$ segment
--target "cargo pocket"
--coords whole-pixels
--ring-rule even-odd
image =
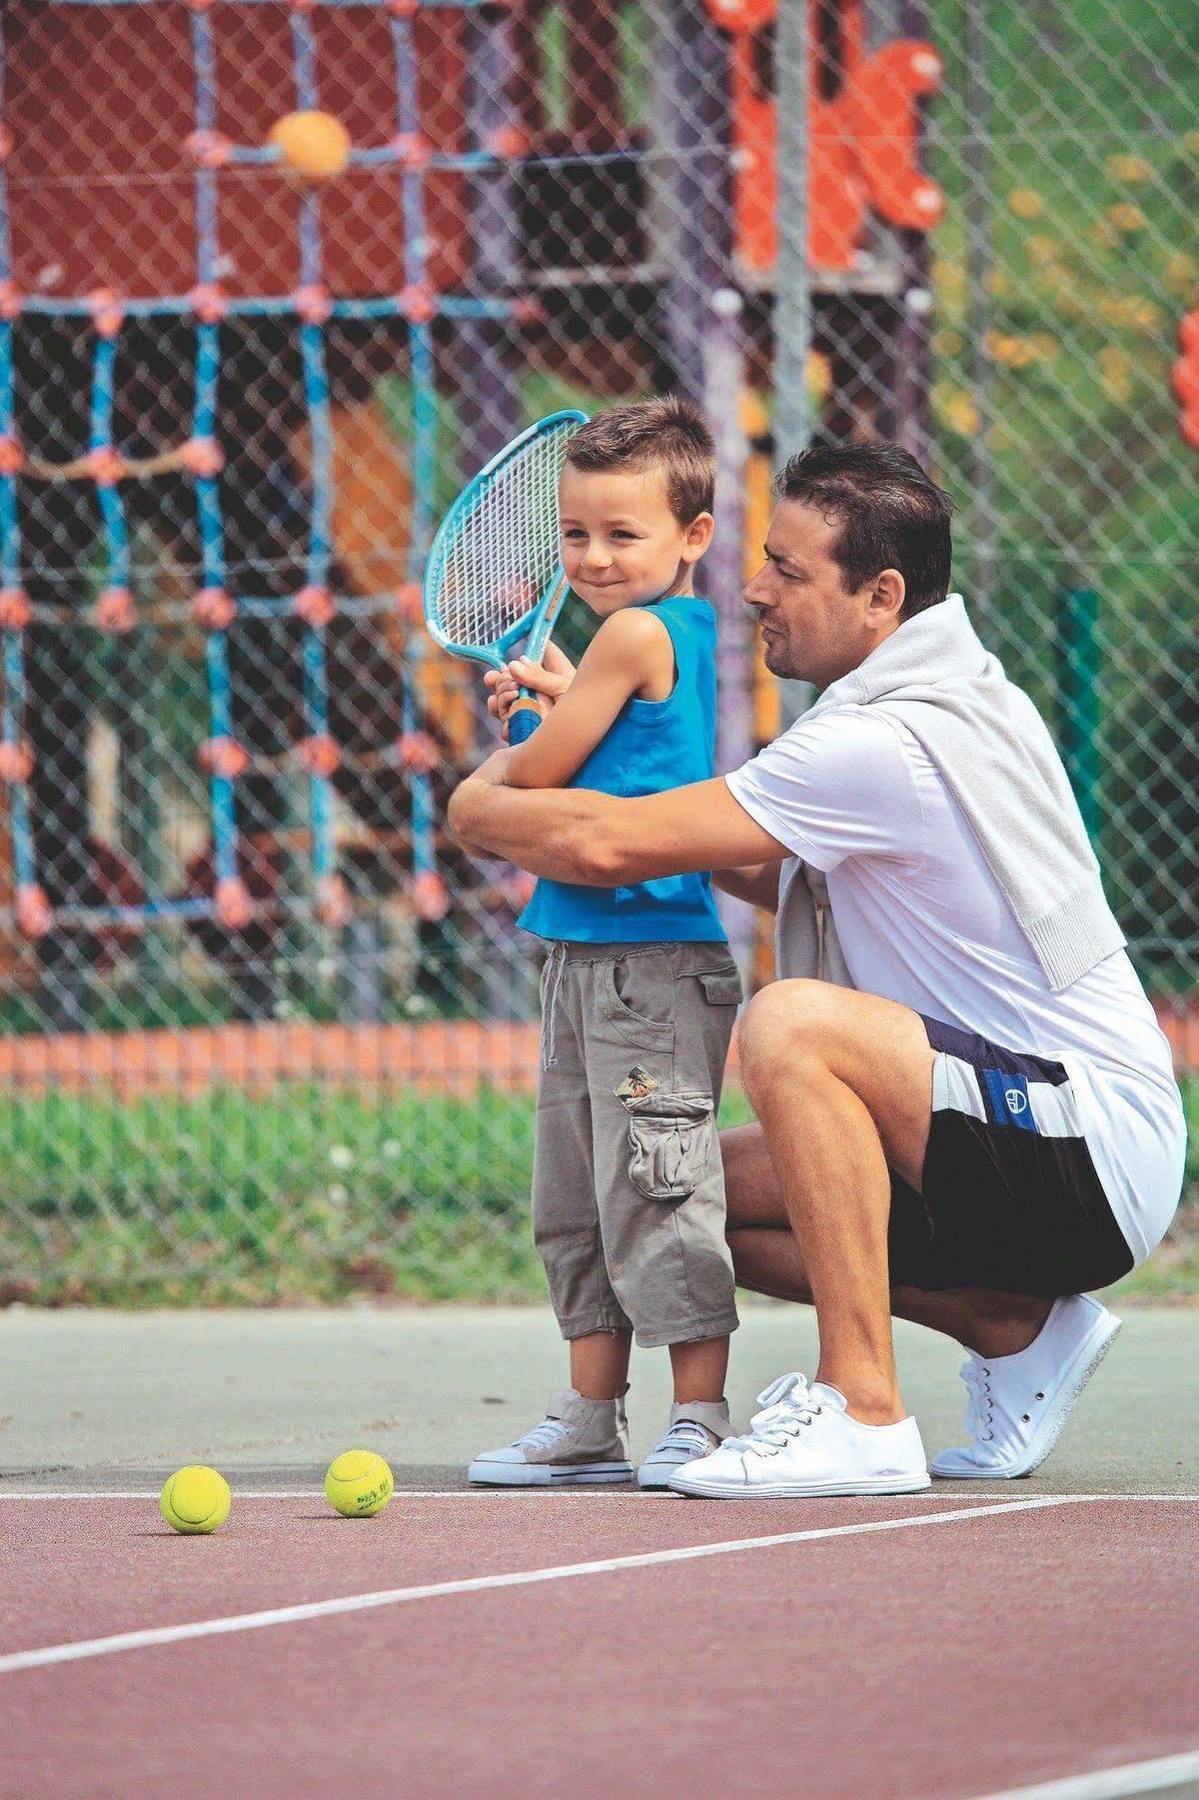
[[[727,972],[702,972],[697,975],[706,1003],[713,1006],[731,1005],[735,1007],[741,1004],[743,993],[740,975],[735,968]]]
[[[705,1173],[712,1153],[714,1128],[712,1099],[699,1095],[670,1095],[657,1091],[629,1109],[630,1177],[636,1189],[646,1198],[665,1202],[680,1201],[690,1196]]]

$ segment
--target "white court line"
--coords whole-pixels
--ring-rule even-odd
[[[495,1499],[529,1502],[552,1495],[556,1501],[565,1496],[584,1500],[641,1499],[651,1501],[678,1496],[611,1485],[602,1487],[548,1486],[529,1487],[479,1486],[466,1489],[394,1489],[394,1498],[476,1501]],[[0,1501],[74,1501],[159,1500],[159,1490],[75,1490],[14,1492],[0,1488]],[[1067,1503],[1092,1502],[1199,1503],[1199,1494],[1167,1493],[1088,1493],[1040,1496],[1032,1493],[1022,1501],[1026,1505],[1035,1499]],[[870,1495],[853,1497],[876,1505],[899,1499],[959,1505],[990,1500],[988,1492],[971,1494],[935,1489],[902,1496]],[[236,1486],[236,1473],[231,1479],[234,1499],[324,1499],[323,1489],[287,1490],[243,1490]]]
[[[1117,1800],[1121,1797],[1157,1792],[1186,1783],[1199,1777],[1199,1751],[1176,1755],[1007,1790],[979,1797],[979,1800]]]
[[[878,1532],[935,1526],[961,1520],[1087,1503],[1090,1499],[1051,1496],[952,1511],[815,1529],[648,1552],[569,1565],[463,1579],[369,1593],[62,1644],[0,1656],[0,1674],[104,1656],[137,1649],[398,1605],[424,1599],[587,1577],[625,1569],[642,1568],[774,1547]]]

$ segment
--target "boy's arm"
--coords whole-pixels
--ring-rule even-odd
[[[510,751],[504,774],[505,785],[521,788],[561,787],[567,783],[604,737],[627,701],[667,667],[673,670],[673,646],[663,622],[637,609],[616,613],[604,621],[580,663],[571,684],[533,735]]]

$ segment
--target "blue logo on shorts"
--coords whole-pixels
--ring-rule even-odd
[[[1037,1129],[1029,1096],[1027,1078],[1021,1074],[1007,1073],[996,1070],[983,1070],[981,1072],[996,1123],[1036,1133]]]

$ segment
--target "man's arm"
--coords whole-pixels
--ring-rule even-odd
[[[465,847],[504,857],[533,874],[571,883],[607,887],[644,881],[678,873],[779,863],[791,853],[753,820],[735,800],[725,782],[718,778],[642,798],[621,798],[583,790],[518,790],[505,786],[508,751],[498,753],[458,787],[450,802],[448,823]]]
[[[713,871],[713,881],[716,886],[732,896],[749,902],[771,913],[777,913],[780,876],[780,865],[776,862],[758,864],[743,868],[718,869]]]

